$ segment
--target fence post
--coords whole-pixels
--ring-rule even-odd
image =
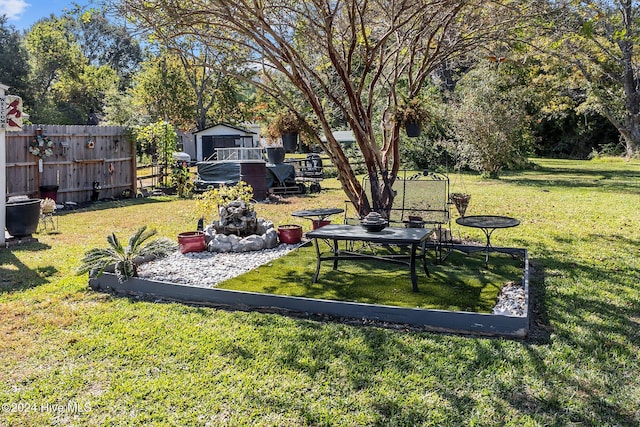
[[[6,97],[5,92],[9,87],[0,83],[0,245],[5,246],[6,207],[6,137]]]

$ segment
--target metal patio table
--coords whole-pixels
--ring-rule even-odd
[[[491,240],[492,233],[497,229],[501,229],[515,227],[519,225],[520,221],[514,218],[505,216],[485,215],[476,215],[474,216],[465,216],[456,219],[456,223],[466,227],[479,228],[484,232],[487,241],[485,247],[478,249],[478,251],[483,250],[486,252],[485,265],[488,266],[489,252],[497,252],[508,253],[514,256],[514,250],[506,248],[497,248],[492,245]]]
[[[426,262],[426,240],[433,230],[426,228],[410,228],[388,227],[376,232],[371,232],[359,225],[331,224],[306,233],[307,237],[314,240],[317,258],[316,271],[313,278],[313,284],[317,281],[320,270],[321,262],[326,260],[333,261],[333,269],[337,270],[338,260],[372,259],[409,266],[413,291],[418,292],[416,268],[416,258],[421,258],[425,275],[430,276]],[[411,246],[408,254],[399,254],[379,255],[339,249],[339,241],[350,242],[357,241],[388,245],[402,245]],[[320,250],[319,239],[329,243],[331,254],[325,256]]]
[[[337,208],[319,208],[315,209],[309,209],[305,210],[295,211],[291,213],[292,216],[299,217],[312,220],[314,230],[316,228],[317,228],[329,217],[336,214],[343,213],[345,209]]]

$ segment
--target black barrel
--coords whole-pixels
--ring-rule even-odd
[[[240,161],[240,179],[253,187],[253,198],[258,201],[266,199],[267,195],[266,178],[266,163],[263,161],[256,160],[258,161]]]

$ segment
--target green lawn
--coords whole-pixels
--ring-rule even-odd
[[[193,201],[167,197],[100,204],[98,209],[71,212],[59,215],[60,233],[38,235],[39,243],[0,250],[0,419],[0,426],[42,425],[265,425],[269,426],[328,425],[513,425],[630,426],[640,424],[640,216],[640,162],[586,162],[536,159],[537,169],[491,181],[468,175],[451,177],[453,191],[465,190],[473,195],[467,214],[499,214],[520,218],[520,227],[496,232],[496,244],[528,248],[531,260],[535,318],[533,336],[523,341],[396,330],[299,319],[273,314],[223,310],[115,297],[87,290],[87,277],[73,275],[81,255],[90,247],[105,245],[105,236],[113,231],[126,238],[145,223],[167,236],[194,229]],[[293,222],[289,212],[310,207],[343,206],[344,197],[335,181],[325,180],[322,193],[284,199],[280,204],[259,204],[258,213],[280,224]],[[453,226],[454,235],[481,241],[481,231]],[[327,266],[323,277],[331,281]]]

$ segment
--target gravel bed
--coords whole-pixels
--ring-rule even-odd
[[[247,272],[287,254],[301,245],[298,245],[280,244],[276,248],[257,251],[239,253],[193,252],[183,254],[177,251],[167,257],[139,265],[138,277],[200,287],[213,288],[219,283]]]

